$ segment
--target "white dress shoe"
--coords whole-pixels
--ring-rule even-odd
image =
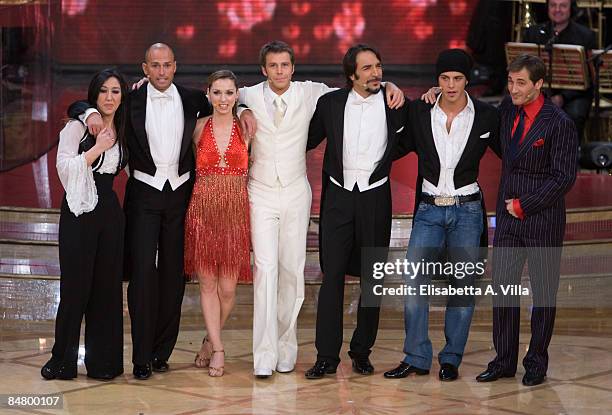
[[[288,373],[294,371],[295,367],[295,365],[294,364],[284,363],[278,363],[276,369],[277,372],[282,373]]]
[[[267,378],[271,376],[272,374],[272,370],[270,369],[265,369],[258,368],[254,369],[254,376],[258,378]]]

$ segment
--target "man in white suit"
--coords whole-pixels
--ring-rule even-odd
[[[274,41],[264,45],[260,52],[260,62],[266,81],[253,86],[240,88],[240,102],[253,111],[258,123],[258,130],[252,142],[249,190],[252,244],[254,256],[254,313],[253,332],[254,375],[259,378],[268,378],[274,370],[281,373],[293,372],[297,357],[296,321],[304,298],[304,273],[307,232],[310,218],[311,190],[306,174],[306,146],[309,124],[319,97],[333,90],[324,84],[310,81],[298,82],[291,81],[294,70],[294,52],[290,46],[280,41]],[[390,96],[392,104],[399,107],[404,103],[403,93],[396,87],[390,84]]]

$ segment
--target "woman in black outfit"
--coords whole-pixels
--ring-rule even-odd
[[[124,215],[112,186],[114,178],[126,165],[127,153],[124,138],[128,93],[127,85],[121,74],[112,68],[96,73],[89,85],[88,102],[102,114],[105,126],[95,138],[89,134],[85,125],[78,120],[70,120],[60,133],[56,166],[60,180],[66,192],[61,208],[59,232],[59,256],[61,272],[60,289],[60,302],[56,318],[55,341],[51,359],[42,367],[41,374],[44,379],[71,379],[77,377],[77,362],[81,323],[85,315],[85,363],[88,377],[109,380],[123,373],[122,263],[124,232]]]

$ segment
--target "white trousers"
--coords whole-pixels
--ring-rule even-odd
[[[312,194],[308,179],[304,177],[283,188],[279,182],[274,186],[269,186],[250,178],[248,186],[250,206],[251,235],[254,258],[254,297],[253,342],[254,370],[275,370],[279,364],[285,367],[293,367],[297,359],[297,342],[296,323],[304,298],[304,271],[306,255],[306,242],[309,223]]]

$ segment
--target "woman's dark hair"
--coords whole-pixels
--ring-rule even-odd
[[[213,83],[218,80],[223,79],[228,79],[232,80],[237,92],[238,90],[238,83],[236,75],[232,71],[223,69],[224,70],[219,70],[214,72],[210,74],[207,80],[208,88],[209,89],[211,88]],[[232,112],[236,118],[237,114],[237,109],[238,101],[237,100],[232,110]]]
[[[87,100],[92,107],[97,108],[97,102],[101,87],[108,79],[113,77],[118,80],[121,90],[121,102],[114,115],[113,121],[118,142],[124,154],[128,153],[127,152],[125,135],[125,131],[127,119],[127,103],[129,91],[127,83],[122,74],[113,68],[109,68],[100,71],[94,75],[89,85],[88,92],[88,96]]]
[[[382,62],[381,55],[375,48],[365,44],[356,44],[348,49],[346,53],[343,58],[343,67],[344,73],[346,80],[346,85],[349,89],[353,86],[353,82],[350,77],[355,75],[357,67],[356,58],[357,60],[357,55],[361,52],[368,51],[373,53],[381,63]]]

